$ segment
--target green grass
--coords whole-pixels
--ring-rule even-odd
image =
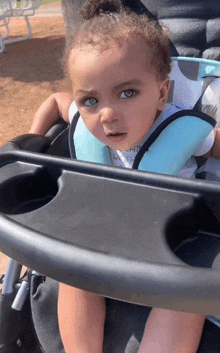
[[[51,3],[53,3],[61,0],[42,0],[42,4],[40,5],[45,5]],[[17,4],[16,8],[20,8],[21,4],[20,2],[17,2]],[[16,0],[18,1],[20,0]]]
[[[42,0],[42,4],[40,5],[45,5],[51,3],[53,3],[61,0]],[[17,0],[18,2],[17,3],[17,7],[15,8],[20,8],[21,4],[19,1],[19,0]]]
[[[47,5],[45,4],[56,2],[60,0],[42,0],[42,5]]]

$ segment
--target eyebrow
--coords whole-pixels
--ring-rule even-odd
[[[137,79],[132,79],[134,80],[127,81],[119,84],[114,87],[114,90],[118,90],[122,89],[127,86],[133,86],[131,85],[140,86],[144,84],[139,80]],[[94,90],[86,90],[80,89],[78,90],[77,90],[76,94],[80,93],[85,94],[95,95],[97,92]]]
[[[114,87],[115,90],[123,89],[124,87],[133,85],[137,86],[141,86],[143,84],[140,80],[136,79],[132,79],[132,80],[124,82]]]
[[[86,94],[95,95],[97,92],[93,90],[84,90],[81,89],[77,90],[75,94],[82,93],[82,94]]]

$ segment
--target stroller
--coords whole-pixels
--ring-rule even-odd
[[[76,126],[77,112],[70,127],[57,126],[45,137],[24,135],[1,147],[1,179],[0,184],[1,206],[1,250],[16,260],[11,260],[4,281],[1,308],[1,346],[2,352],[63,352],[62,344],[60,340],[56,315],[58,280],[105,296],[109,310],[121,311],[117,307],[123,301],[123,315],[128,308],[136,317],[138,332],[135,337],[132,326],[128,335],[128,343],[118,342],[118,347],[113,347],[107,331],[105,352],[129,351],[131,345],[138,347],[137,335],[141,336],[149,310],[145,305],[196,312],[208,315],[217,315],[220,309],[218,294],[219,282],[218,261],[219,245],[219,217],[217,204],[220,190],[218,183],[144,172],[134,170],[130,171],[109,166],[63,158],[54,154],[77,154],[76,146],[72,143],[78,139]],[[203,60],[188,61],[184,58],[174,58],[171,79],[173,83],[171,102],[178,102],[179,84],[185,75],[186,88],[191,65],[193,76],[197,65],[198,85],[194,88],[195,109],[208,109],[215,117],[216,109],[207,108],[208,88],[219,93],[218,75],[220,63]],[[203,138],[211,130],[214,119],[189,109],[170,116],[170,124],[159,128],[152,136],[150,144],[157,143],[164,131],[172,130],[173,122],[195,119],[198,126],[197,138]],[[210,175],[210,162],[205,162],[198,170],[198,178]],[[190,126],[186,133],[182,132],[183,142],[188,146],[193,137],[189,135]],[[33,269],[20,279],[21,263]],[[216,167],[213,179],[218,179],[218,164],[211,160],[211,165]],[[106,332],[112,322],[111,311],[106,321]],[[204,72],[213,68],[207,85]],[[63,213],[60,205],[68,203],[68,212]],[[155,156],[147,158],[147,164],[152,158],[155,164]],[[188,89],[180,94],[190,95]],[[61,142],[69,140],[69,147]],[[86,141],[93,144],[98,141]]]
[[[0,219],[0,250],[12,258],[5,277],[1,302],[1,329],[0,352],[64,352],[58,333],[56,314],[56,301],[59,281],[106,296],[107,307],[106,328],[104,352],[137,352],[139,342],[150,309],[146,305],[211,315],[219,314],[220,306],[218,297],[219,281],[219,217],[218,206],[219,186],[218,163],[213,160],[198,160],[197,181],[166,175],[116,168],[109,166],[74,160],[62,157],[74,157],[77,152],[73,143],[78,138],[75,124],[65,127],[61,123],[45,137],[22,136],[2,147],[0,153],[1,172],[0,179],[1,214]],[[169,102],[187,101],[187,114],[179,117],[192,118],[188,110],[194,108],[193,117],[199,122],[198,131],[205,131],[198,139],[202,139],[212,128],[213,120],[217,112],[216,104],[211,104],[207,93],[210,87],[218,93],[219,63],[212,61],[175,58],[171,78],[173,84]],[[206,325],[199,352],[210,352],[210,334],[212,342],[211,348],[213,352],[220,350],[219,327],[208,321]],[[32,269],[20,279],[21,263]],[[210,119],[201,119],[197,112],[205,108]],[[151,145],[159,139],[163,130],[159,130],[151,141]],[[114,327],[114,321],[123,328],[123,335]],[[65,217],[62,208],[64,203],[70,212]],[[190,145],[192,138],[188,130],[185,136]],[[133,316],[128,320],[126,310]],[[184,92],[179,90],[183,86],[187,88]],[[218,319],[210,317],[217,325]],[[188,89],[193,86],[193,95]],[[175,170],[166,174],[175,174]],[[205,178],[213,181],[208,183]]]

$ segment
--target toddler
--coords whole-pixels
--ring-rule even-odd
[[[60,116],[69,123],[68,111],[73,99],[87,129],[99,140],[108,146],[111,159],[113,165],[120,165],[114,161],[120,159],[121,166],[132,167],[128,161],[134,159],[135,155],[148,137],[148,133],[152,126],[161,114],[166,104],[171,81],[168,76],[170,70],[169,39],[166,33],[157,22],[149,20],[146,16],[141,16],[122,8],[119,0],[105,0],[99,1],[89,0],[81,11],[82,23],[71,36],[72,40],[65,54],[65,67],[72,83],[72,95],[65,93],[57,93],[49,97],[42,105],[36,115],[30,132],[44,135]],[[103,353],[104,326],[105,320],[105,301],[103,297],[62,284],[60,284],[58,307],[58,315],[60,331],[66,353]],[[142,353],[192,353],[197,351],[205,318],[201,315],[177,312],[163,309],[153,308],[146,325],[145,331],[138,352]],[[218,140],[220,135],[217,133],[212,156],[220,157]]]

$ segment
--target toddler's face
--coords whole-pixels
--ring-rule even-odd
[[[132,42],[125,48],[119,48],[115,45],[102,51],[99,49],[90,47],[83,49],[75,49],[70,53],[69,70],[73,88],[73,93],[74,99],[85,124],[90,132],[97,138],[107,145],[115,150],[125,150],[129,149],[142,140],[152,125],[158,115],[158,111],[162,111],[166,103],[169,86],[169,79],[162,81],[157,81],[155,69],[150,64],[151,55],[147,55],[147,48],[138,38],[136,42]]]

